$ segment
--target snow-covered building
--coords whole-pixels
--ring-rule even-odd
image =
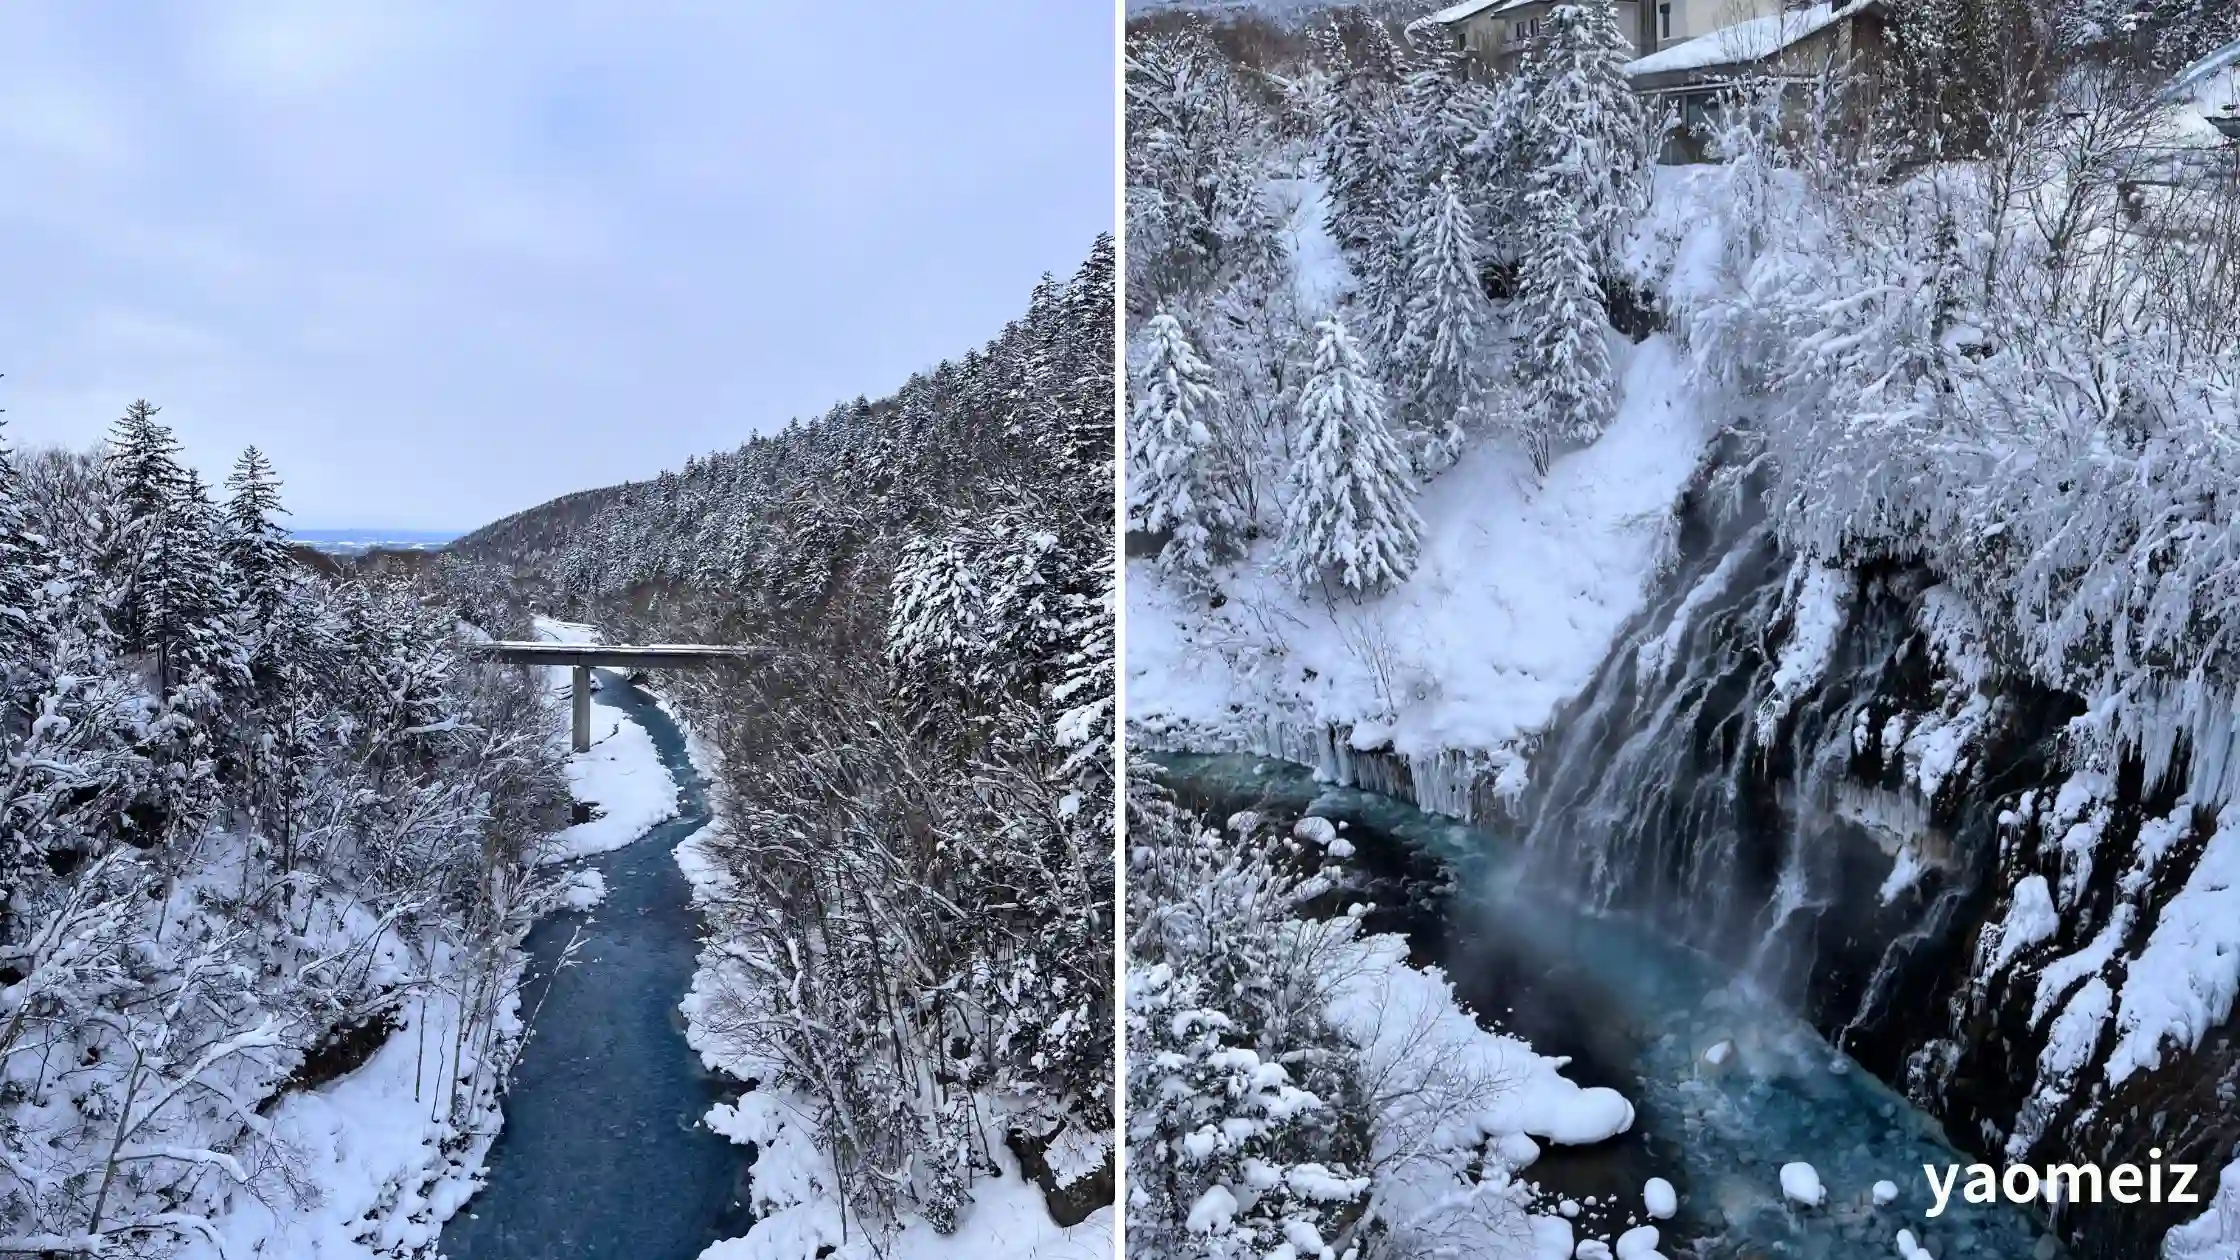
[[[2240,142],[2240,41],[2209,53],[2181,71],[2163,91],[2161,98],[2179,108],[2181,129],[2190,131],[2211,130],[2229,141]]]
[[[1416,27],[1436,25],[1447,29],[1479,73],[1504,74],[1514,71],[1559,0],[1465,0],[1425,17]],[[1642,0],[1615,0],[1619,25],[1635,52],[1655,46]],[[1735,0],[1676,0],[1680,3],[1731,3]],[[1669,10],[1673,3],[1663,3],[1660,7]]]
[[[1615,0],[1620,28],[1638,55],[1651,56],[1698,39],[1764,19],[1798,11],[1796,0]],[[1417,26],[1439,25],[1447,29],[1471,60],[1492,73],[1513,71],[1559,0],[1462,0],[1423,19]]]
[[[1742,79],[1811,82],[1833,69],[1851,67],[1863,71],[1862,89],[1871,98],[1885,43],[1886,8],[1882,0],[1826,0],[1805,6],[1791,6],[1723,26],[1665,46],[1628,64],[1623,71],[1637,92],[1676,105],[1684,125],[1667,149],[1666,160],[1692,160],[1702,157],[1702,133],[1721,92]]]

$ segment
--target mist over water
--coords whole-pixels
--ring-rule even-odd
[[[1620,1088],[1637,1107],[1636,1129],[1603,1148],[1551,1153],[1525,1175],[1548,1184],[1611,1183],[1635,1206],[1646,1176],[1666,1176],[1681,1192],[1680,1216],[1664,1223],[1664,1252],[1720,1260],[1776,1256],[1813,1260],[1888,1260],[1901,1227],[1941,1259],[1964,1256],[2012,1260],[2057,1254],[2038,1221],[2016,1206],[1954,1204],[1934,1221],[1921,1216],[1932,1202],[1922,1165],[1970,1162],[1928,1116],[1842,1053],[1752,975],[1633,916],[1594,908],[1551,883],[1545,866],[1527,861],[1521,840],[1426,814],[1393,798],[1320,784],[1303,767],[1260,757],[1149,754],[1184,799],[1216,815],[1251,806],[1274,816],[1314,814],[1344,821],[1365,862],[1394,863],[1409,853],[1432,859],[1451,876],[1451,891],[1432,914],[1413,907],[1392,912],[1380,930],[1407,930],[1419,961],[1444,965],[1464,1001],[1549,1055],[1573,1055],[1573,1079]],[[1782,1197],[1778,1169],[1799,1159],[1815,1166],[1830,1196],[1822,1209],[1796,1209]],[[1871,1186],[1886,1178],[1901,1187],[1898,1200],[1880,1208],[1871,1202]]]

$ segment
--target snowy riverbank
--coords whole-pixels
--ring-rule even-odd
[[[516,949],[506,966],[495,1028],[487,1040],[458,1037],[461,1002],[445,981],[455,971],[448,948],[429,959],[407,959],[391,936],[373,954],[374,977],[422,975],[423,996],[397,1007],[398,1025],[362,1065],[329,1084],[284,1095],[268,1115],[272,1135],[291,1155],[292,1172],[306,1184],[298,1205],[242,1196],[181,1254],[194,1260],[277,1253],[309,1260],[372,1260],[413,1252],[437,1242],[443,1226],[482,1186],[488,1154],[505,1120],[495,1096],[462,1126],[445,1120],[437,1103],[444,1080],[500,1073],[510,1067],[525,1031],[520,987],[527,959]],[[630,843],[676,812],[678,789],[644,728],[600,706],[591,751],[568,756],[566,768],[573,799],[603,806],[602,816],[554,834],[537,860],[543,865],[605,852]],[[317,918],[331,919],[337,941],[365,938],[376,916],[370,907],[349,904]],[[566,906],[583,910],[596,899],[597,872],[577,871]],[[589,628],[540,622],[542,637],[576,642]],[[566,670],[562,670],[552,738],[564,744]]]
[[[734,1141],[757,1148],[750,1179],[756,1224],[745,1236],[709,1247],[700,1260],[1105,1260],[1112,1251],[1112,1208],[1100,1208],[1076,1226],[1059,1226],[1003,1139],[1005,1114],[999,1099],[981,1099],[979,1140],[998,1166],[998,1175],[977,1181],[953,1233],[941,1234],[922,1218],[911,1217],[884,1247],[867,1238],[860,1223],[844,1219],[828,1156],[819,1145],[812,1123],[815,1101],[797,1093],[754,1090],[710,1110],[706,1123]],[[721,1034],[718,1004],[751,1001],[758,982],[747,960],[705,936],[699,967],[683,1003],[688,1039],[709,1067],[745,1083],[769,1073]],[[675,857],[705,915],[744,896],[725,869],[719,851],[728,825],[718,792],[709,792],[710,823],[676,845]],[[721,754],[665,697],[656,696],[663,710],[684,731],[693,765],[711,784],[720,776]]]

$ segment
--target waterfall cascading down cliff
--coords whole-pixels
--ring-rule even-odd
[[[1535,782],[1520,806],[1529,856],[1542,875],[1598,908],[1632,912],[1742,968],[1756,983],[1841,1029],[1862,1027],[1916,952],[1939,937],[1982,871],[1965,846],[1933,822],[1932,801],[1904,774],[1905,758],[1884,745],[1894,714],[1935,704],[1923,691],[1926,645],[1914,611],[1930,583],[1905,573],[1869,578],[1791,563],[1749,496],[1724,514],[1693,508],[1684,519],[1675,567],[1581,698],[1534,754]],[[1993,714],[1980,712],[1950,739],[1972,734]]]
[[[2150,1143],[2161,1159],[2198,1162],[2212,1181],[2240,1138],[2227,1101],[2240,1083],[2240,1046],[2229,1029],[2164,1058],[2153,1072],[2099,1079],[2118,1032],[2111,1019],[2075,1052],[2056,1048],[2058,1013],[2087,979],[2122,987],[2122,957],[2143,949],[2162,908],[2189,879],[2215,823],[2182,798],[2183,774],[2160,779],[2131,754],[2108,766],[2087,834],[2068,811],[2079,768],[2064,732],[2085,704],[2000,672],[1973,610],[1930,572],[1898,564],[1826,569],[1785,556],[1751,494],[1710,476],[1685,504],[1673,564],[1590,685],[1532,753],[1532,784],[1514,807],[1533,878],[1598,909],[1640,918],[1736,967],[1744,981],[1798,1011],[1831,1042],[1942,1121],[1953,1139],[1989,1162],[2149,1161]],[[2201,1208],[2063,1205],[2056,1222],[2081,1257],[2154,1255],[2163,1232]],[[2024,906],[2052,881],[2058,905]]]

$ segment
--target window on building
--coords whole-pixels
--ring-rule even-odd
[[[1672,34],[1671,24],[1672,16],[1672,5],[1668,3],[1663,3],[1658,6],[1658,37],[1660,41],[1670,39]]]

